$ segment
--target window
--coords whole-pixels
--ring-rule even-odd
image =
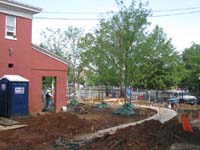
[[[13,68],[14,66],[14,64],[9,63],[8,66],[8,68]]]
[[[6,38],[11,39],[16,39],[16,17],[12,16],[6,16]]]

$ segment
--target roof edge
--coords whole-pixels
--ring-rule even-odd
[[[3,4],[10,5],[8,6],[16,7],[27,10],[34,13],[35,14],[40,13],[42,10],[42,8],[37,7],[27,4],[13,0],[0,0],[0,5],[2,3]]]
[[[60,57],[57,55],[56,55],[53,53],[44,48],[41,47],[35,44],[32,44],[32,48],[37,51],[46,55],[49,57],[50,57],[61,62],[62,63],[67,64],[67,65],[71,63],[65,59]]]
[[[0,79],[1,80],[5,78],[6,79],[10,81],[17,82],[29,82],[29,80],[19,75],[9,75],[5,74],[7,75],[2,76]]]

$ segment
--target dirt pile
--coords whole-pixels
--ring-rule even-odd
[[[189,144],[200,145],[200,140],[199,142],[200,136],[200,129],[193,127],[193,132],[186,132],[184,131],[181,123],[178,123],[178,119],[176,118],[173,119],[167,122],[163,125],[161,126],[160,131],[158,134],[157,142],[157,146],[161,149],[163,149],[170,146],[171,145],[175,143],[180,143]]]
[[[111,135],[105,135],[104,137],[100,138],[94,139],[92,143],[82,147],[82,149],[86,149],[85,150],[89,149],[102,150],[102,149],[107,150],[148,150],[155,146],[156,141],[158,132],[161,126],[161,124],[159,121],[151,120],[152,121],[147,121],[141,124],[134,126],[129,127],[124,129],[117,130],[117,131],[115,134]]]
[[[108,150],[150,150],[148,149],[157,150],[161,150],[159,149],[165,150],[169,149],[175,143],[180,143],[177,145],[182,145],[186,144],[189,147],[191,144],[194,148],[196,146],[193,145],[200,145],[199,138],[200,140],[200,130],[196,128],[193,128],[194,133],[191,133],[183,131],[182,124],[179,124],[177,118],[175,118],[163,124],[162,124],[158,121],[153,120],[147,121],[139,125],[133,126],[123,129],[117,130],[115,134],[111,135],[106,135],[103,137],[94,139],[91,143],[87,143],[87,144],[81,147],[81,149],[87,150],[88,149],[103,150],[101,149]]]
[[[92,123],[84,120],[85,119],[80,119],[75,115],[74,115],[67,113],[59,113],[55,114],[49,114],[37,117],[24,119],[18,119],[19,122],[23,124],[27,124],[29,126],[24,128],[20,129],[1,132],[0,135],[1,142],[0,145],[0,149],[7,148],[10,150],[12,149],[19,150],[27,149],[26,150],[32,149],[36,146],[40,146],[53,145],[55,144],[55,139],[56,139],[60,136],[64,136],[65,138],[69,138],[73,136],[73,135],[91,132]]]
[[[84,135],[89,133],[93,133],[99,130],[127,123],[138,121],[153,115],[156,112],[149,109],[142,108],[134,110],[135,114],[131,116],[121,116],[113,114],[114,110],[110,108],[111,109],[97,109],[93,109],[87,114],[76,114],[75,112],[59,113],[52,113],[36,117],[16,119],[18,121],[22,124],[26,124],[29,126],[27,127],[15,130],[5,131],[0,132],[0,150],[69,150],[78,149],[84,150],[88,149],[101,150],[130,150],[150,150],[148,149],[156,150],[165,149],[169,148],[172,144],[176,143],[195,144],[200,144],[199,140],[200,138],[200,130],[196,128],[193,128],[193,133],[184,132],[180,123],[179,125],[177,117],[163,124],[158,121],[154,120],[147,121],[140,124],[123,129],[117,130],[115,134],[111,135],[108,134],[100,138],[97,138],[91,141],[74,141],[76,136]]]
[[[88,114],[77,114],[73,112],[67,113],[52,113],[36,117],[15,119],[22,124],[26,124],[29,126],[27,127],[15,130],[5,131],[0,132],[0,150],[35,150],[47,148],[51,147],[55,145],[58,138],[62,136],[63,140],[68,141],[72,141],[74,136],[79,135],[91,133],[96,131],[107,128],[126,123],[133,122],[146,118],[154,114],[155,112],[151,110],[147,109],[135,109],[136,114],[132,116],[126,117],[119,116],[112,113],[114,109],[94,109]]]

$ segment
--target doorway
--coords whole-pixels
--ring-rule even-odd
[[[55,100],[56,96],[55,97],[56,93],[56,77],[44,76],[42,78],[42,111],[45,112],[55,112],[55,106],[56,98]]]

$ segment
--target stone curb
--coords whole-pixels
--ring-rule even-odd
[[[134,125],[143,123],[144,121],[153,120],[151,119],[158,120],[162,123],[163,123],[171,119],[177,115],[177,112],[171,109],[159,107],[148,106],[142,105],[134,105],[138,107],[149,108],[157,111],[157,114],[154,115],[150,117],[143,120],[142,120],[135,122],[130,123],[117,126],[101,130],[100,130],[95,133],[79,136],[75,137],[75,140],[82,141],[80,140],[88,141],[86,140],[91,140],[95,138],[104,136],[106,134],[114,134],[118,129],[122,129],[130,126],[134,126]]]

